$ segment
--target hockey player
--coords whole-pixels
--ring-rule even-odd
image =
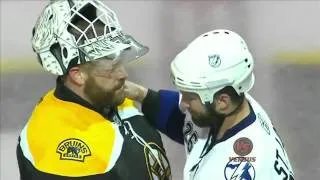
[[[171,170],[163,146],[160,135],[155,128],[147,122],[131,100],[125,99],[124,90],[124,83],[128,75],[123,67],[123,63],[140,57],[147,53],[148,48],[136,42],[131,36],[123,34],[121,27],[114,12],[98,0],[55,0],[45,7],[38,20],[33,31],[32,40],[32,45],[40,63],[44,69],[58,76],[56,88],[50,91],[40,100],[20,135],[17,150],[17,156],[21,180],[63,180],[67,179],[92,180],[154,180],[159,179],[164,180],[171,179]]]
[[[217,180],[294,180],[294,175],[288,157],[283,144],[266,112],[253,97],[248,94],[254,83],[254,76],[253,72],[254,60],[244,40],[237,34],[229,30],[217,29],[203,34],[190,43],[186,48],[175,57],[171,64],[171,78],[180,93],[167,90],[154,91],[128,81],[126,91],[128,97],[142,102],[142,111],[149,121],[161,131],[177,142],[185,145],[187,158],[184,170],[184,179]]]

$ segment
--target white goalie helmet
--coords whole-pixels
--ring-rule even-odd
[[[122,29],[118,21],[116,14],[99,0],[51,0],[49,4],[44,9],[39,17],[33,30],[32,41],[32,46],[38,57],[40,64],[48,71],[56,75],[62,75],[66,73],[70,64],[79,64],[105,57],[112,60],[131,60],[136,59],[144,55],[148,52],[148,47],[141,45],[130,36],[122,33]],[[76,19],[81,20],[86,23],[85,27],[80,28],[74,24]],[[94,24],[98,22],[104,26],[99,34]],[[77,32],[77,36],[70,32],[70,27]],[[92,35],[88,36],[89,30]]]
[[[253,72],[254,60],[244,40],[236,33],[229,30],[219,29],[202,34],[193,41],[181,52],[177,55],[171,63],[171,77],[175,86],[180,90],[188,92],[192,92],[198,94],[203,104],[208,103],[212,103],[214,98],[215,93],[227,86],[232,86],[238,94],[248,92],[253,87],[254,81],[254,76]]]

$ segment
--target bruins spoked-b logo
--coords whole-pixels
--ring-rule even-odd
[[[70,138],[63,141],[58,145],[56,152],[60,154],[60,159],[63,160],[68,160],[79,161],[84,162],[86,156],[91,156],[91,152],[89,148],[82,140],[74,138]]]
[[[171,180],[171,170],[168,159],[166,157],[164,153],[158,145],[154,143],[148,143],[148,144],[151,149],[150,149],[146,146],[145,145],[144,149],[146,160],[147,166],[151,180]]]

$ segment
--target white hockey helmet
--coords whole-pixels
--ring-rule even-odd
[[[131,60],[136,59],[144,55],[148,52],[148,48],[140,44],[130,36],[122,33],[122,29],[114,12],[98,0],[51,0],[39,17],[33,30],[32,41],[32,46],[38,57],[40,64],[48,71],[57,75],[62,75],[66,73],[70,63],[74,64],[79,64],[105,57],[112,60],[126,59]],[[80,28],[75,25],[75,19],[80,19],[87,23],[86,27]],[[93,24],[98,22],[104,26],[103,33],[97,33],[98,31]],[[78,35],[76,36],[70,32],[70,28],[76,30]],[[87,36],[88,31],[92,32],[92,37]]]
[[[215,93],[227,86],[232,86],[238,94],[248,92],[252,87],[254,83],[254,78],[253,69],[254,63],[253,58],[244,40],[237,34],[229,30],[219,29],[202,34],[198,37],[187,46],[183,51],[179,53],[171,63],[171,77],[175,86],[180,90],[188,92],[192,92],[198,94],[203,104],[208,103],[212,103],[214,98]]]

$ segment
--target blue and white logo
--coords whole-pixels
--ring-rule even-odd
[[[215,68],[219,67],[221,63],[221,59],[219,55],[217,54],[209,56],[208,55],[208,59],[210,66]]]
[[[245,161],[240,161],[240,162],[235,159],[231,159],[226,166],[225,169],[224,174],[225,172],[225,179],[228,180],[254,180],[255,178],[255,170],[253,166],[250,162],[243,160]]]

